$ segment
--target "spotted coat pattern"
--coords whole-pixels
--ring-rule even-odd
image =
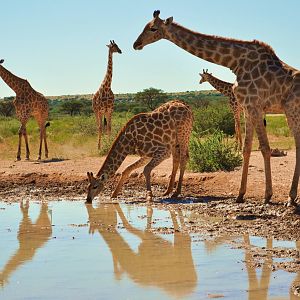
[[[285,113],[290,127],[294,135],[296,147],[296,164],[288,201],[288,205],[295,204],[300,173],[300,72],[294,68],[281,61],[270,46],[257,40],[247,41],[221,37],[199,33],[188,29],[174,22],[172,17],[163,20],[159,17],[160,11],[154,11],[153,18],[145,27],[133,45],[134,49],[141,50],[145,45],[153,43],[161,39],[166,39],[192,54],[207,61],[221,65],[232,70],[236,76],[236,82],[233,88],[234,95],[243,108],[245,115],[245,137],[243,151],[243,166],[241,183],[237,202],[242,202],[246,191],[249,164],[254,130],[256,131],[264,161],[265,173],[265,203],[269,202],[272,196],[272,185],[270,160],[271,152],[265,126],[263,122],[264,112],[275,107],[281,108]]]
[[[113,66],[113,61],[112,59],[113,53],[122,53],[118,46],[114,41],[110,41],[110,44],[106,46],[109,48],[108,53],[108,62],[106,74],[98,90],[93,97],[92,101],[92,105],[96,118],[98,129],[98,149],[102,148],[101,147],[101,140],[103,129],[103,122],[106,127],[107,133],[109,136],[111,132],[111,121],[112,115],[114,108],[114,95],[111,89],[112,78]]]
[[[19,140],[17,156],[17,160],[21,160],[21,139],[22,135],[24,136],[26,149],[26,159],[29,159],[30,153],[29,149],[27,133],[26,129],[26,125],[30,117],[33,116],[36,120],[38,124],[40,131],[40,141],[39,154],[38,159],[41,159],[42,143],[44,140],[45,152],[45,157],[48,158],[48,150],[46,136],[46,122],[48,118],[48,101],[42,94],[38,92],[33,89],[28,81],[17,76],[13,74],[5,68],[4,68],[2,64],[5,60],[0,60],[0,76],[9,87],[16,93],[16,97],[13,102],[15,107],[17,117],[21,124],[19,131]]]
[[[169,194],[172,192],[178,167],[180,167],[180,171],[178,183],[174,196],[180,195],[183,177],[188,157],[188,145],[193,123],[193,115],[192,111],[188,105],[178,100],[174,100],[166,103],[149,113],[142,113],[135,116],[125,125],[114,142],[100,170],[95,178],[91,173],[87,173],[90,182],[87,200],[89,202],[103,189],[103,185],[107,179],[113,176],[127,155],[134,154],[139,155],[140,159],[126,168],[123,172],[112,197],[116,197],[120,191],[123,184],[133,170],[146,164],[144,170],[144,174],[146,179],[147,195],[147,200],[151,200],[152,196],[150,178],[151,170],[173,154],[173,168],[168,188],[165,194]]]

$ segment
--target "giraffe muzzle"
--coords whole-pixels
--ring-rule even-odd
[[[140,42],[136,41],[133,45],[133,48],[136,50],[142,50],[143,48],[142,44]]]

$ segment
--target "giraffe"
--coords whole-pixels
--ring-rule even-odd
[[[95,114],[98,128],[98,148],[100,151],[101,145],[101,138],[103,129],[102,126],[102,119],[103,117],[104,127],[106,126],[107,134],[110,135],[111,131],[111,120],[112,114],[114,107],[114,95],[111,89],[113,60],[112,59],[113,53],[122,53],[118,46],[114,41],[110,41],[110,44],[106,45],[109,49],[108,52],[108,62],[106,74],[102,82],[100,87],[93,97],[92,102],[93,109]]]
[[[23,135],[24,137],[26,149],[26,160],[29,160],[30,153],[26,128],[26,124],[31,116],[35,118],[39,126],[40,132],[40,139],[38,159],[41,160],[42,144],[44,140],[45,153],[45,157],[48,158],[48,149],[46,137],[46,128],[51,124],[48,122],[46,123],[48,116],[48,102],[46,98],[42,94],[38,92],[33,89],[28,81],[17,76],[13,74],[5,68],[4,68],[2,64],[4,61],[2,58],[0,61],[0,75],[6,84],[16,93],[16,97],[13,102],[15,107],[17,117],[21,124],[19,131],[19,140],[18,145],[17,160],[21,160],[21,140]]]
[[[198,57],[208,61],[231,69],[236,76],[236,80],[233,89],[236,98],[243,108],[245,115],[245,134],[243,150],[243,161],[241,182],[237,202],[243,202],[247,186],[248,170],[254,130],[256,131],[264,161],[265,177],[265,203],[269,203],[273,194],[272,185],[269,142],[263,120],[264,111],[273,107],[279,107],[283,109],[294,136],[296,147],[296,162],[287,205],[296,205],[297,190],[300,173],[300,72],[294,68],[281,61],[270,46],[263,42],[255,40],[251,41],[246,41],[203,34],[193,31],[173,22],[173,16],[163,20],[159,17],[160,11],[154,11],[153,18],[145,27],[133,45],[134,49],[141,50],[144,46],[155,42],[161,39],[167,39],[188,52]]]
[[[172,191],[174,186],[176,173],[180,165],[180,172],[176,190],[173,195],[175,197],[181,193],[181,189],[183,177],[188,157],[188,149],[189,139],[193,123],[193,113],[188,105],[178,100],[174,100],[166,103],[149,113],[143,113],[136,115],[131,119],[127,123],[119,133],[112,146],[103,164],[95,178],[91,172],[87,173],[89,182],[87,202],[92,202],[93,198],[104,188],[104,183],[112,176],[113,176],[128,154],[138,154],[140,157],[137,161],[130,165],[123,171],[118,183],[111,197],[116,198],[122,186],[132,171],[146,164],[143,173],[146,179],[147,194],[146,201],[152,201],[152,195],[150,177],[152,169],[158,165],[172,154],[173,158],[173,167],[168,187],[164,195],[169,195]]]
[[[228,97],[229,99],[229,104],[234,115],[236,144],[237,143],[241,149],[242,145],[242,138],[240,124],[240,117],[242,109],[240,104],[238,102],[233,92],[233,84],[221,80],[213,76],[212,73],[208,73],[208,70],[203,70],[203,74],[199,73],[201,77],[199,84],[200,83],[201,84],[205,82],[209,82],[212,86],[222,94]]]

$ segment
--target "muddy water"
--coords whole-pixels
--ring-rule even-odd
[[[7,204],[0,201],[0,299],[186,299],[206,299],[220,297],[227,299],[298,299],[289,291],[293,281],[300,278],[300,274],[281,271],[272,272],[269,266],[272,257],[266,256],[262,262],[261,268],[257,269],[250,265],[252,257],[246,250],[233,248],[227,241],[235,238],[226,237],[206,240],[200,235],[190,235],[181,231],[192,216],[180,210],[158,210],[139,206],[120,204],[96,204],[92,206],[76,201],[60,201],[47,203],[27,202],[20,204]],[[295,247],[293,242],[273,241],[255,237],[236,237],[259,247],[273,247],[277,242],[280,246]],[[150,227],[156,231],[149,231]]]

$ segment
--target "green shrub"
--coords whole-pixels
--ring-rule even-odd
[[[222,131],[216,130],[215,132],[202,138],[193,135],[190,142],[190,153],[189,168],[194,171],[199,172],[213,172],[218,170],[231,171],[242,163],[242,158],[240,153],[238,152],[236,143],[228,139]]]
[[[200,136],[210,133],[212,133],[216,130],[224,131],[223,132],[228,135],[234,135],[235,131],[234,120],[233,114],[231,110],[228,105],[220,104],[216,105],[211,105],[200,109],[196,109],[194,112],[195,119],[194,124],[194,131]]]

